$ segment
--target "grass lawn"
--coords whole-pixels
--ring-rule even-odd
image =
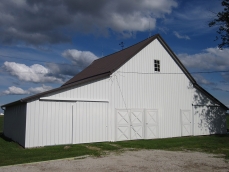
[[[128,141],[118,142],[110,142],[87,144],[69,145],[68,147],[64,146],[50,146],[38,148],[28,149],[24,149],[17,144],[11,141],[4,138],[2,131],[2,124],[4,118],[0,117],[0,166],[15,164],[32,162],[64,158],[81,156],[84,155],[90,155],[99,156],[107,151],[113,152],[114,151],[123,151],[124,148],[147,149],[156,149],[176,151],[185,150],[204,152],[218,154],[224,154],[226,159],[229,159],[229,135],[217,135],[207,136],[189,137],[169,138],[165,139],[145,140]]]

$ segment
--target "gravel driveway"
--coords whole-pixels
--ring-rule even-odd
[[[97,158],[98,157],[90,157],[83,159],[68,159],[49,161],[36,163],[17,165],[2,167],[0,168],[0,172],[53,172],[51,171],[60,172],[68,171],[72,172],[85,171],[90,172],[94,171],[103,172],[114,171],[125,172],[132,171],[130,172],[139,171],[225,171],[229,171],[229,164],[222,158],[216,158],[215,155],[196,152],[179,152],[156,150],[140,150],[138,151],[128,151],[121,153],[112,153],[109,155]]]

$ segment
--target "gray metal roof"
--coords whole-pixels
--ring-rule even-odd
[[[89,78],[106,73],[112,73],[136,54],[140,51],[147,45],[159,36],[160,35],[156,35],[134,45],[123,50],[112,54],[102,58],[96,60],[90,65],[81,72],[68,81],[64,84],[61,86],[66,86],[66,85],[74,83],[84,79]]]
[[[227,107],[209,93],[197,84],[193,77],[191,75],[183,65],[177,57],[166,43],[159,34],[157,34],[140,42],[120,51],[104,57],[96,60],[92,62],[89,66],[62,85],[61,87],[44,92],[18,100],[18,101],[3,105],[0,107],[5,107],[20,103],[26,103],[26,102],[38,99],[43,96],[61,91],[63,91],[73,86],[75,86],[81,84],[90,82],[94,80],[101,79],[108,77],[119,68],[149,44],[156,39],[157,39],[173,59],[196,88],[202,92],[213,101],[218,103],[225,108],[228,109],[228,107]]]

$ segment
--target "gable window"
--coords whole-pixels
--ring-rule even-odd
[[[154,60],[154,71],[156,72],[160,72],[160,61],[158,60]]]

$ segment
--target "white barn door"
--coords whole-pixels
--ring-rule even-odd
[[[130,121],[131,119],[130,128],[130,139],[133,140],[140,139],[144,139],[143,125],[144,125],[143,121],[144,117],[144,111],[142,110],[131,110],[130,113]]]
[[[108,121],[107,123],[108,107],[108,103],[104,102],[76,102],[76,105],[73,110],[73,144],[80,143],[100,142],[107,141]]]
[[[116,117],[117,122],[116,120],[117,127],[116,134],[116,139],[117,141],[126,140],[130,140],[130,120],[129,111],[127,110],[117,110],[116,113],[117,119]]]
[[[125,140],[129,140],[144,139],[144,110],[140,109],[141,110],[135,109],[127,110],[119,109],[117,110],[116,111],[116,123],[117,127],[116,132],[116,140],[118,141]]]
[[[192,135],[192,120],[191,111],[189,110],[181,110],[181,135],[184,136],[188,136]]]
[[[152,110],[146,109],[145,112],[145,138],[147,139],[151,139],[158,138],[158,110]]]

